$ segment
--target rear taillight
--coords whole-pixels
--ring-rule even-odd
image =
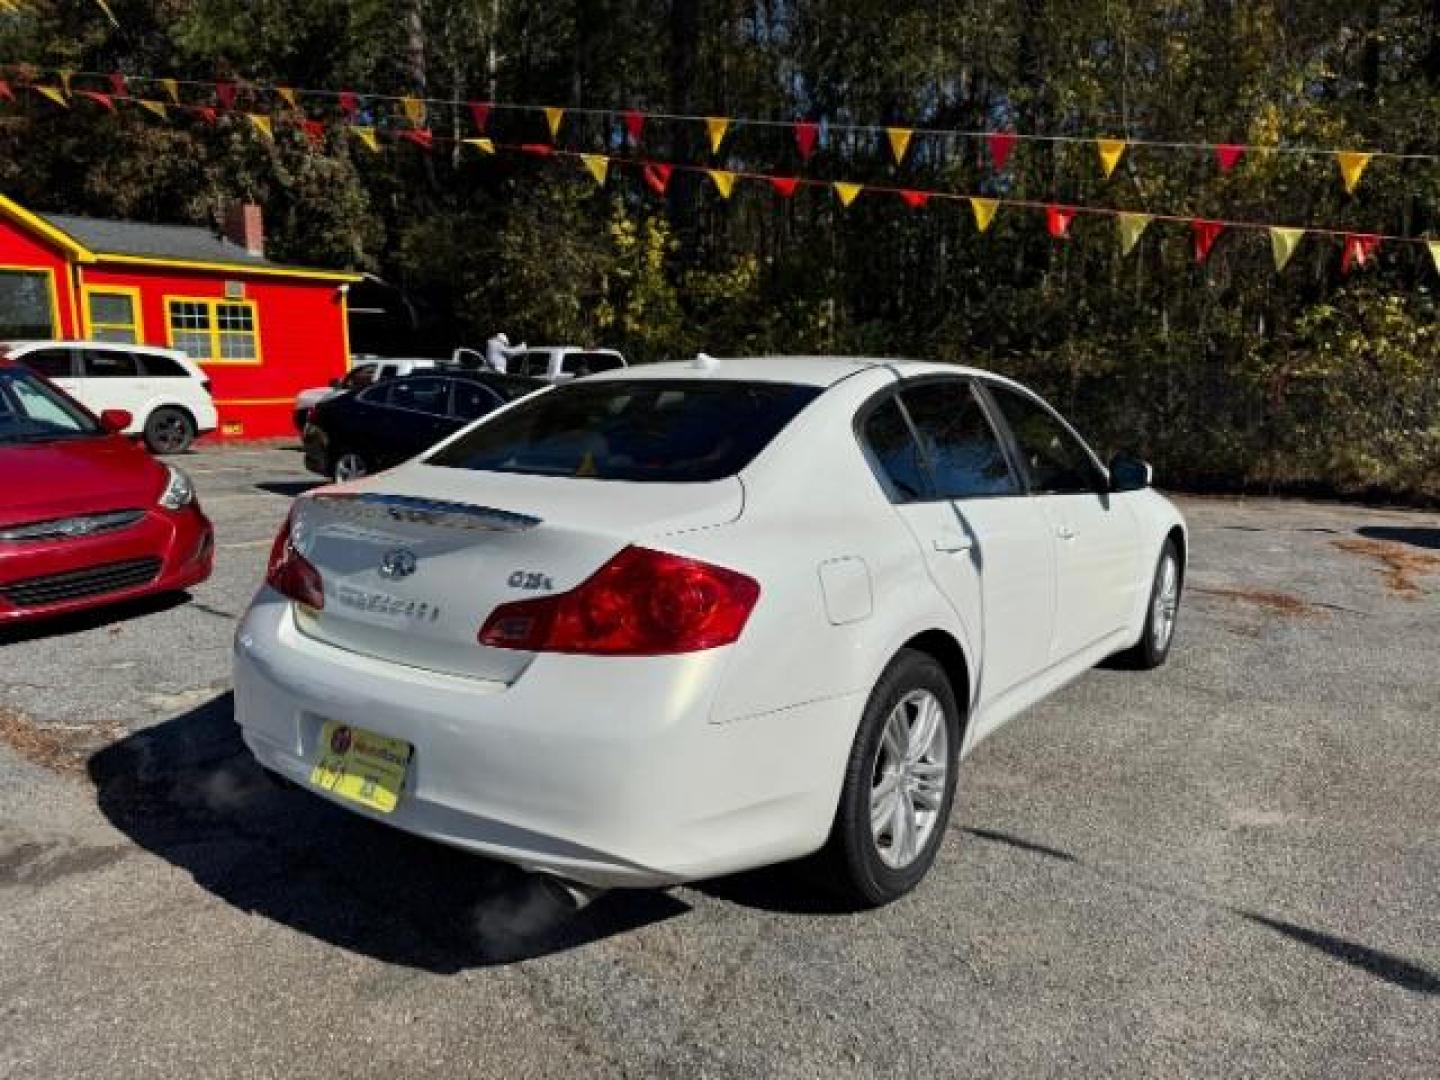
[[[273,544],[266,575],[266,583],[286,597],[314,609],[324,609],[323,580],[318,570],[294,548],[292,541],[293,512],[286,520]]]
[[[527,651],[613,655],[660,655],[698,651],[732,643],[739,637],[760,595],[760,584],[745,575],[698,561],[634,546],[625,548],[588,579],[567,593],[501,605],[489,616],[477,636],[482,645]]]

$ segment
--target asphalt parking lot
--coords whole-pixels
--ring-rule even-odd
[[[1437,1077],[1440,1058],[1440,515],[1283,501],[1180,500],[1192,526],[1193,561],[1173,658],[1156,674],[1099,669],[998,732],[968,760],[944,851],[918,893],[881,912],[842,915],[816,902],[793,869],[657,892],[612,892],[571,914],[553,893],[515,872],[368,824],[302,793],[272,789],[247,760],[230,719],[229,640],[292,496],[311,484],[295,448],[202,451],[185,459],[219,532],[216,576],[190,596],[0,637],[0,1076],[604,1076],[823,1077],[851,1075]]]

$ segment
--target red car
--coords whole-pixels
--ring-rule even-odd
[[[119,433],[131,422],[128,412],[108,410],[98,419],[51,384],[22,367],[0,360],[0,625],[76,611],[153,594],[183,590],[210,577],[214,546],[212,525],[199,507],[191,481],[182,471],[158,461]]]

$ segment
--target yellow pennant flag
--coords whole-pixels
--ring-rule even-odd
[[[162,119],[166,119],[168,115],[166,107],[163,102],[157,100],[137,99],[136,103],[143,108]]]
[[[479,152],[489,155],[494,155],[496,151],[494,143],[492,139],[484,137],[475,137],[462,140],[466,145],[474,146]]]
[[[731,196],[736,178],[733,172],[722,170],[706,170],[721,197],[728,200]]]
[[[903,163],[910,144],[913,133],[913,129],[891,127],[886,129],[888,139],[893,158],[897,165]]]
[[[1122,254],[1128,255],[1135,247],[1138,241],[1152,220],[1151,215],[1141,213],[1125,212],[1117,215],[1117,226]]]
[[[1288,263],[1295,252],[1304,235],[1305,230],[1297,228],[1291,228],[1271,227],[1269,232],[1276,271],[1281,272]]]
[[[253,113],[248,113],[247,118],[254,129],[261,135],[268,140],[273,139],[273,130],[271,118],[267,116]]]
[[[1440,272],[1440,240],[1427,241],[1427,246],[1430,253],[1435,264],[1437,272]]]
[[[1363,174],[1373,155],[1365,152],[1339,152],[1336,157],[1346,194],[1353,194],[1357,187]]]
[[[977,227],[980,233],[985,233],[990,226],[999,208],[999,201],[995,199],[973,197],[969,199]]]
[[[36,85],[34,89],[51,101],[60,106],[64,107],[68,107],[65,93],[61,88],[41,85]]]
[[[705,123],[712,153],[718,153],[727,133],[730,122],[729,118],[719,117],[707,117]]]
[[[401,102],[404,115],[412,125],[420,126],[424,123],[426,112],[425,103],[418,98],[410,97],[402,97]]]
[[[1096,140],[1097,148],[1103,173],[1106,179],[1110,178],[1125,152],[1127,145],[1126,140],[1102,138]]]
[[[65,69],[60,69],[58,74],[66,95],[70,95],[72,92],[71,82],[74,74],[73,70]]]
[[[552,140],[556,138],[563,119],[565,110],[557,107],[544,107],[544,112]]]
[[[375,129],[370,126],[357,126],[349,126],[350,131],[373,153],[378,153],[380,149]]]
[[[604,186],[608,173],[609,158],[598,154],[580,154],[582,161],[586,168],[599,186]]]
[[[177,80],[173,78],[163,78],[160,81],[173,103],[180,104],[179,88]]]
[[[862,189],[862,185],[848,182],[834,182],[833,187],[843,207],[848,208],[858,196]]]
[[[276,91],[280,98],[292,109],[299,110],[299,105],[296,92],[293,88],[282,86],[277,86]]]

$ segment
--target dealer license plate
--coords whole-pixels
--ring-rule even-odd
[[[408,742],[375,734],[366,730],[336,721],[328,721],[323,726],[319,747],[320,756],[310,775],[311,783],[344,799],[383,813],[389,813],[395,809],[404,785],[413,748]]]

